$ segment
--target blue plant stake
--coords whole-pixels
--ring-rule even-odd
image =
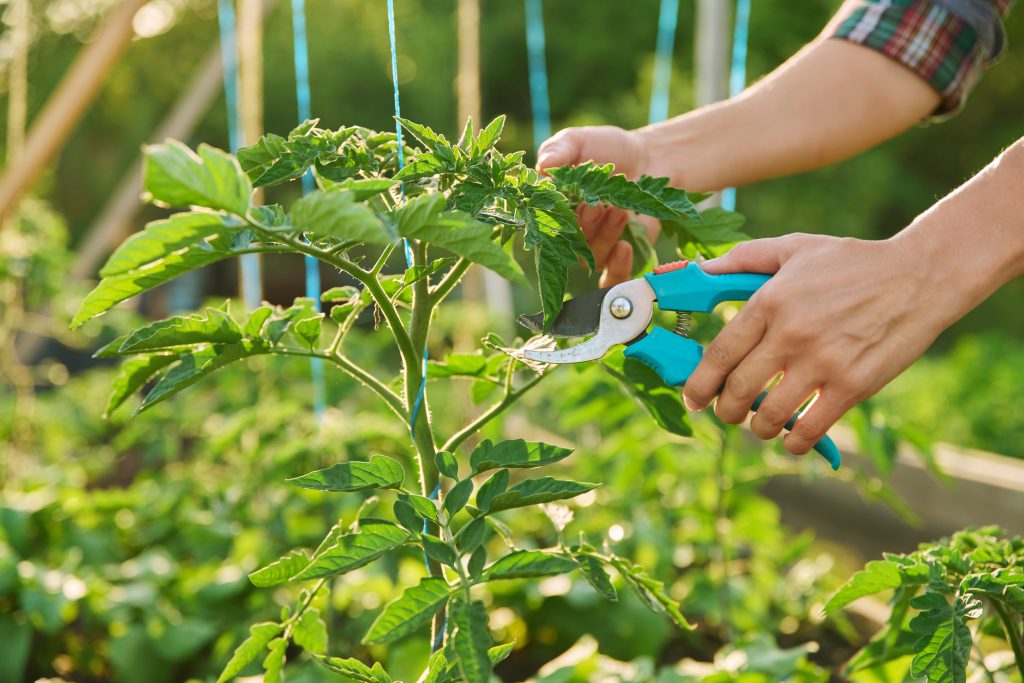
[[[542,0],[525,0],[526,34],[530,92],[535,148],[539,148],[540,144],[551,136],[552,131],[545,52],[545,36],[543,18]]]
[[[744,90],[746,79],[746,68],[750,10],[750,0],[737,0],[729,85],[729,96],[734,97]],[[721,206],[730,211],[734,211],[736,207],[736,188],[726,188],[721,194]]]
[[[652,83],[652,90],[649,109],[649,124],[657,123],[666,120],[669,115],[669,98],[675,37],[677,28],[679,5],[679,0],[661,0],[659,15],[655,62]]]

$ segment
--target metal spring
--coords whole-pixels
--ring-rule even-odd
[[[677,312],[675,325],[673,332],[681,336],[688,337],[692,327],[692,317],[688,313],[682,312]]]

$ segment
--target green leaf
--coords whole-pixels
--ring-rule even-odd
[[[217,680],[217,683],[224,683],[235,677],[266,648],[272,639],[283,630],[283,625],[270,622],[256,623],[250,627],[250,634],[236,649]]]
[[[393,508],[393,512],[398,522],[405,528],[414,533],[420,533],[423,528],[423,524],[424,520],[410,504],[404,500],[399,499],[395,501]]]
[[[448,250],[493,271],[504,278],[527,287],[527,282],[520,267],[504,249],[492,240],[492,227],[473,219],[470,215],[455,210],[441,214],[433,214],[424,224],[416,224],[421,217],[419,212],[410,215],[403,226],[399,216],[399,232],[404,237],[423,240],[431,244]],[[419,209],[423,211],[436,205],[423,204]]]
[[[178,356],[171,354],[154,354],[138,358],[129,359],[122,363],[113,384],[112,391],[103,415],[107,419],[124,401],[147,383],[158,372],[172,363],[178,360]]]
[[[598,165],[591,161],[575,166],[549,169],[548,172],[558,189],[565,194],[578,197],[583,203],[592,204],[603,202],[660,219],[673,219],[687,216],[695,220],[700,221],[700,214],[685,191],[668,185],[669,179],[643,176],[636,181],[631,181],[621,174],[615,174],[613,164]]]
[[[911,599],[910,606],[922,611],[909,622],[910,631],[922,636],[913,647],[916,653],[911,666],[911,674],[916,677],[927,676],[929,683],[966,683],[966,668],[970,657],[972,636],[966,620],[981,617],[983,607],[980,599],[968,594],[955,595],[952,605],[943,594],[928,591]]]
[[[625,389],[640,403],[662,428],[671,433],[681,436],[692,436],[693,432],[686,409],[678,389],[666,385],[657,372],[638,360],[624,357],[620,349],[605,356],[602,362],[603,367],[613,376],[620,381]]]
[[[487,552],[485,547],[481,545],[473,551],[467,564],[467,568],[470,576],[473,580],[477,580],[482,576],[482,572],[487,559]]]
[[[252,183],[233,157],[225,152],[204,144],[199,146],[198,155],[179,142],[168,139],[163,145],[149,145],[144,147],[144,189],[154,199],[172,206],[199,206],[226,211],[243,217],[249,209]]]
[[[503,114],[494,119],[485,127],[480,132],[475,141],[474,150],[475,154],[480,154],[492,148],[499,140],[504,127],[506,117]]]
[[[242,330],[226,311],[208,307],[203,313],[179,317],[175,317],[149,324],[130,333],[117,351],[120,355],[162,350],[175,347],[208,343],[213,344],[232,344],[242,341]]]
[[[436,218],[440,212],[444,210],[447,202],[443,194],[435,193],[426,193],[410,199],[396,209],[395,214],[395,220],[399,233],[404,235],[408,232],[413,232],[422,228]]]
[[[488,653],[492,643],[488,628],[488,615],[483,602],[475,601],[470,605],[461,599],[453,599],[449,614],[453,624],[453,630],[451,638],[451,649],[457,669],[467,683],[489,683],[491,674],[491,663]]]
[[[498,664],[509,657],[515,645],[515,641],[512,642],[492,647],[488,649],[488,657],[492,665]]]
[[[420,515],[429,519],[434,522],[438,522],[437,506],[434,501],[426,497],[415,494],[400,494],[399,499],[408,503]]]
[[[881,636],[876,638],[858,652],[847,664],[844,669],[844,673],[851,674],[865,670],[873,669],[891,661],[914,654],[914,645],[920,636],[906,631],[899,631],[891,643],[889,639],[890,630],[888,628]]]
[[[503,510],[576,497],[595,488],[599,484],[584,483],[565,480],[560,480],[550,477],[525,480],[514,485],[511,489],[496,496],[491,502],[490,511],[495,512]]]
[[[546,330],[561,310],[568,283],[568,269],[577,264],[578,260],[569,243],[560,236],[541,234],[535,249],[535,263],[542,308],[544,315],[544,325]]]
[[[691,630],[695,627],[687,621],[680,611],[680,605],[666,593],[663,583],[648,576],[642,568],[622,558],[614,558],[613,564],[627,584],[644,605],[653,612],[667,614],[677,626],[686,630]]]
[[[449,519],[453,518],[467,503],[473,490],[473,484],[472,480],[468,478],[457,482],[448,492],[444,497],[443,505]]]
[[[684,217],[674,220],[666,220],[662,222],[662,228],[667,234],[676,236],[681,243],[688,238],[694,239],[706,245],[730,244],[742,241],[749,240],[749,236],[740,231],[746,220],[742,214],[726,210],[720,207],[712,207],[701,211],[701,220],[695,220],[689,217]]]
[[[310,556],[305,550],[297,549],[289,552],[277,560],[249,574],[249,578],[253,585],[259,587],[267,587],[285,583],[305,568],[310,563]]]
[[[381,455],[374,455],[368,462],[356,461],[341,463],[294,478],[285,481],[295,486],[317,490],[340,492],[347,492],[378,488],[382,489],[399,488],[403,482],[405,474],[401,464],[391,458]]]
[[[442,475],[451,479],[458,479],[458,464],[453,454],[445,451],[439,451],[435,457],[435,464]]]
[[[301,319],[294,323],[292,328],[296,336],[311,350],[315,349],[321,333],[321,322],[324,315],[318,314],[312,317]]]
[[[454,566],[457,560],[455,552],[449,545],[434,536],[426,535],[421,535],[420,540],[427,555],[433,559],[449,566]]]
[[[606,599],[613,602],[617,601],[617,592],[606,570],[598,559],[585,553],[578,553],[573,555],[579,564],[579,569],[586,580],[594,589],[600,595]]]
[[[261,337],[264,325],[274,312],[274,308],[270,306],[264,305],[253,310],[246,321],[243,328],[243,332],[246,338],[253,339],[257,339]]]
[[[353,658],[344,659],[337,657],[329,657],[314,655],[314,659],[322,666],[333,672],[346,676],[362,683],[392,683],[392,678],[376,663],[372,668]]]
[[[510,479],[510,475],[508,469],[501,469],[493,475],[482,485],[477,494],[476,503],[479,508],[485,512],[489,511],[495,497],[502,493],[507,489]]]
[[[328,191],[314,191],[294,203],[290,211],[291,221],[294,228],[318,238],[332,238],[372,244],[389,244],[395,240],[396,236],[389,232],[385,225],[371,208],[362,203],[355,201],[355,193],[348,190],[340,189]]]
[[[510,468],[534,468],[560,461],[573,453],[572,449],[555,446],[541,442],[528,442],[522,439],[493,442],[485,439],[475,448],[470,457],[470,463],[474,474],[501,467]]]
[[[369,519],[360,521],[359,531],[339,536],[332,545],[317,553],[309,565],[292,580],[306,580],[339,575],[349,572],[372,562],[387,552],[402,545],[410,539],[410,532],[395,524],[384,520]]]
[[[896,562],[884,560],[869,562],[864,569],[855,573],[829,600],[824,608],[826,613],[831,613],[861,597],[874,594],[885,590],[899,587],[901,583],[900,567]]]
[[[467,377],[483,377],[487,375],[488,363],[487,358],[478,353],[470,354],[453,353],[446,355],[442,361],[431,360],[428,364],[428,379],[436,379],[456,376]]]
[[[403,127],[407,130],[420,142],[430,149],[435,151],[440,148],[451,148],[450,144],[444,136],[436,133],[429,127],[401,117],[396,117]]]
[[[444,579],[436,577],[426,577],[418,585],[407,588],[399,598],[389,603],[373,622],[363,640],[363,644],[385,644],[393,642],[412,632],[430,620],[433,615],[449,597],[451,589]]]
[[[149,264],[144,268],[127,271],[105,278],[86,296],[71,323],[71,327],[75,328],[112,308],[119,303],[191,271],[236,255],[242,248],[233,246],[229,236],[224,235],[208,241],[204,241],[174,252]]]
[[[363,179],[351,178],[343,181],[338,184],[339,188],[353,191],[355,201],[362,202],[368,199],[384,192],[396,185],[398,181],[392,178],[375,178]]]
[[[459,535],[459,546],[464,553],[473,553],[478,546],[483,542],[487,534],[488,529],[485,517],[478,517],[468,523]]]
[[[321,617],[319,609],[315,608],[309,608],[302,615],[294,627],[292,636],[295,643],[311,654],[321,654],[326,651],[328,640],[327,625]]]
[[[483,580],[488,581],[507,579],[528,578],[550,576],[566,573],[575,570],[578,566],[577,562],[562,555],[536,550],[519,550],[504,556],[496,561],[483,572]]]
[[[239,344],[207,346],[180,356],[180,362],[172,367],[163,375],[136,410],[137,414],[170,397],[197,382],[225,365],[249,356],[266,353],[266,348],[243,341]]]
[[[141,231],[131,236],[116,249],[99,272],[100,276],[105,278],[129,272],[165,257],[178,250],[201,242],[212,236],[236,232],[243,227],[238,222],[221,214],[201,210],[174,214],[166,219],[151,222]]]

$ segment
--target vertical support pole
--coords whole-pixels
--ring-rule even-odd
[[[648,123],[652,124],[666,120],[669,116],[670,102],[669,98],[672,69],[672,61],[679,9],[679,0],[661,0],[659,15],[654,69]]]
[[[736,0],[735,24],[733,34],[732,52],[729,81],[729,98],[734,97],[744,90],[746,82],[746,68],[751,0]],[[721,198],[722,207],[733,212],[736,207],[736,188],[731,187],[723,190]]]
[[[696,104],[697,108],[727,98],[727,77],[729,54],[729,3],[719,0],[698,0],[697,6],[695,50],[696,76]],[[717,205],[721,202],[719,195],[707,199],[705,205]]]
[[[458,0],[457,13],[458,43],[457,100],[458,119],[457,125],[460,130],[468,118],[472,118],[478,126],[483,126],[481,107],[480,66],[480,0]],[[463,282],[463,292],[467,299],[482,301],[494,316],[500,328],[498,332],[503,333],[511,330],[513,314],[512,293],[509,283],[495,273],[474,265],[467,273],[467,277]]]
[[[254,144],[263,133],[263,74],[262,51],[262,15],[261,0],[238,0],[238,47],[240,94],[239,102],[243,145]],[[258,254],[249,254],[241,256],[241,288],[243,300],[248,310],[258,307],[262,298],[261,275],[261,263]],[[261,193],[257,192],[254,201],[261,201]]]
[[[524,0],[531,106],[533,117],[533,131],[535,148],[539,148],[540,144],[551,135],[551,122],[545,50],[545,38],[542,0]]]
[[[29,0],[10,0],[8,18],[11,34],[11,59],[9,67],[6,164],[10,166],[20,158],[24,147],[27,118],[27,66],[30,36],[30,25],[31,17]]]

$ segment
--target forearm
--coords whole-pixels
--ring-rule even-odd
[[[907,266],[920,281],[927,282],[945,304],[937,312],[940,317],[935,323],[944,330],[1010,280],[1024,273],[1024,137],[1006,150],[976,175],[920,216],[909,226],[891,239],[908,258]]]
[[[639,130],[648,152],[651,174],[669,175],[678,185],[697,191],[710,191],[822,167],[846,159],[903,131],[926,117],[939,103],[939,95],[923,79],[896,62],[868,48],[842,41],[823,38],[816,40],[768,76],[736,97]]]

